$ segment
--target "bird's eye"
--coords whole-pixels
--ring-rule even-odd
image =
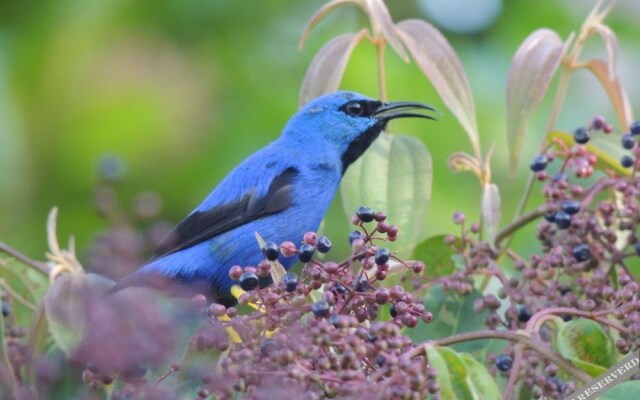
[[[364,112],[364,108],[363,105],[358,102],[354,102],[347,104],[346,109],[347,113],[354,116],[362,116]]]

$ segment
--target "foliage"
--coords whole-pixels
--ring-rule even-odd
[[[331,262],[330,241],[310,231],[302,243],[266,243],[258,236],[258,246],[301,256],[302,269],[287,273],[265,252],[266,260],[256,266],[235,266],[228,272],[240,285],[233,290],[239,307],[210,304],[200,294],[189,301],[171,300],[145,290],[129,290],[114,296],[103,296],[111,280],[86,271],[76,257],[73,241],[63,250],[56,239],[56,212],[51,213],[48,226],[48,263],[36,261],[1,243],[0,276],[3,311],[0,321],[0,385],[9,398],[88,397],[131,398],[262,398],[266,397],[407,398],[564,398],[640,347],[638,210],[640,206],[640,121],[633,122],[630,105],[616,69],[617,37],[604,21],[614,4],[597,3],[578,31],[564,39],[552,29],[538,29],[526,38],[513,57],[507,78],[506,136],[513,175],[521,160],[529,120],[550,90],[555,91],[546,129],[537,135],[540,147],[512,221],[503,224],[501,191],[509,183],[497,182],[492,172],[493,144],[484,154],[474,98],[462,64],[448,40],[432,25],[416,18],[395,23],[382,0],[331,0],[317,11],[302,34],[301,46],[317,23],[339,7],[353,4],[365,13],[371,27],[337,36],[316,53],[301,86],[300,103],[339,88],[348,63],[360,42],[367,41],[375,47],[379,98],[387,99],[386,48],[391,48],[403,62],[413,60],[467,136],[471,152],[455,151],[447,161],[452,172],[471,171],[483,190],[477,203],[480,222],[468,221],[464,212],[451,218],[458,231],[425,239],[422,225],[431,196],[432,157],[424,141],[386,132],[345,176],[341,199],[355,230],[349,236],[350,252],[342,262]],[[105,160],[102,185],[96,191],[96,208],[112,227],[92,243],[89,261],[96,273],[114,266],[134,267],[166,231],[166,224],[157,220],[158,200],[153,195],[142,196],[136,217],[145,224],[141,229],[118,206],[115,184],[119,178],[117,161]],[[593,117],[572,133],[558,130],[557,121],[572,75],[581,68],[593,74],[602,85],[616,116],[618,129],[601,117]],[[530,235],[527,226],[535,223],[536,253],[522,255],[510,242],[516,235]],[[584,47],[597,35],[604,40],[606,58],[582,61]],[[635,380],[616,387],[604,396],[633,399]],[[627,143],[616,147],[604,138],[620,132],[628,134]],[[527,211],[535,190],[542,193],[542,203]],[[378,210],[360,209],[354,217],[350,212],[366,203]],[[275,282],[268,287],[259,283],[271,279]]]

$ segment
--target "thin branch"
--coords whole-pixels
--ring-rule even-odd
[[[519,343],[536,352],[542,357],[556,364],[574,376],[582,382],[586,383],[592,379],[589,375],[584,372],[559,355],[545,343],[531,338],[528,334],[523,331],[514,332],[510,331],[504,331],[484,330],[482,331],[475,331],[458,334],[452,336],[423,343],[406,353],[406,357],[411,358],[424,354],[427,348],[431,346],[446,346],[467,341],[487,339],[501,339]]]
[[[0,241],[0,251],[14,258],[44,274],[47,277],[49,273],[49,269],[46,263],[41,262],[34,260],[23,254],[18,251],[5,243]]]

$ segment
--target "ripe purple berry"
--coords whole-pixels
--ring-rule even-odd
[[[634,163],[634,158],[628,155],[624,155],[621,159],[620,161],[621,165],[625,168],[630,168]]]
[[[3,317],[6,317],[10,315],[11,313],[11,306],[8,302],[4,301],[2,303],[2,313]]]
[[[574,246],[572,250],[573,255],[575,259],[579,262],[581,262],[589,260],[592,256],[591,252],[588,245],[584,244],[579,244],[575,246]]]
[[[326,253],[330,251],[332,246],[332,242],[331,241],[328,237],[324,236],[320,236],[317,240],[316,249],[321,253]]]
[[[246,291],[249,291],[255,289],[258,285],[258,278],[256,274],[252,272],[245,272],[240,276],[239,280],[239,284],[242,289]]]
[[[330,311],[330,307],[327,301],[323,300],[321,300],[316,302],[311,305],[311,310],[313,314],[317,317],[324,317],[328,316]]]
[[[543,171],[547,166],[548,162],[548,158],[543,154],[542,154],[535,157],[530,164],[530,169],[535,172]]]
[[[513,363],[513,360],[511,356],[504,354],[500,354],[502,355],[497,356],[495,362],[497,369],[503,372],[509,371],[512,367]]]
[[[576,143],[580,144],[584,144],[588,142],[590,138],[589,133],[587,129],[583,127],[577,128],[574,132],[573,136]]]
[[[564,200],[561,205],[561,209],[566,213],[570,215],[573,215],[579,212],[580,208],[580,204],[578,201],[572,200]]]
[[[561,229],[566,229],[570,227],[571,223],[571,216],[565,212],[563,211],[559,211],[555,213],[555,222],[558,228]]]
[[[349,234],[348,241],[349,239],[349,244],[352,245],[355,240],[358,239],[364,239],[364,234],[360,231],[353,231]]]
[[[299,260],[303,263],[307,263],[307,262],[311,261],[312,258],[315,251],[315,248],[311,245],[307,243],[300,245],[299,252]]]
[[[262,249],[263,255],[270,261],[274,261],[278,259],[279,253],[279,246],[276,244],[272,242],[267,242]]]
[[[375,261],[376,265],[380,265],[384,264],[388,262],[390,257],[390,253],[388,249],[386,248],[378,248],[375,255]]]
[[[640,135],[640,120],[633,121],[630,125],[629,129],[631,134],[634,135]]]
[[[555,220],[556,212],[548,212],[544,215],[544,219],[547,221],[552,223],[556,221]]]
[[[518,307],[518,312],[517,316],[519,321],[525,323],[532,317],[531,311],[526,307],[525,306],[522,306]]]
[[[299,281],[297,274],[290,272],[284,275],[282,279],[285,289],[286,292],[291,292],[295,291],[298,285]]]
[[[374,210],[368,207],[362,206],[361,205],[356,212],[357,217],[363,222],[367,223],[372,221],[376,218],[375,217],[376,214]]]
[[[635,143],[635,141],[631,134],[623,134],[621,138],[621,144],[623,148],[628,149],[632,149]]]

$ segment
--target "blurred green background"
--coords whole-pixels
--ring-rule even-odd
[[[346,7],[328,17],[312,32],[302,52],[296,46],[307,20],[325,1],[156,0],[152,2],[136,0],[64,0],[30,1],[0,1],[0,239],[38,259],[46,249],[44,225],[50,207],[59,206],[59,237],[76,236],[81,260],[86,247],[107,223],[94,212],[93,196],[97,181],[97,166],[102,158],[116,155],[124,161],[125,179],[117,186],[124,208],[131,208],[138,192],[157,191],[163,200],[162,217],[175,222],[188,213],[236,164],[274,138],[297,107],[300,84],[313,55],[331,36],[360,29],[367,21],[357,7]],[[542,26],[553,28],[564,38],[578,28],[595,1],[408,0],[387,2],[394,20],[424,18],[439,25],[460,56],[475,95],[484,152],[495,142],[494,179],[503,193],[503,222],[510,220],[529,170],[525,167],[538,146],[548,115],[550,95],[530,123],[522,162],[516,180],[508,179],[504,111],[506,76],[511,56],[529,33]],[[477,221],[481,190],[472,174],[452,174],[445,165],[451,152],[470,149],[464,132],[447,112],[435,125],[409,121],[390,126],[392,131],[415,135],[425,141],[433,155],[435,180],[426,223],[428,235],[455,231],[449,216],[460,209]],[[607,21],[620,38],[619,67],[632,105],[640,104],[640,5],[637,0],[621,1]],[[595,79],[583,71],[575,77],[558,127],[571,131],[597,113],[615,121],[608,100]],[[445,110],[431,86],[415,65],[407,65],[391,52],[387,53],[389,95],[390,99],[423,101]],[[374,48],[365,42],[354,53],[341,87],[377,96]],[[326,229],[336,243],[349,232],[338,199],[331,210]],[[597,40],[589,54],[604,54],[604,46]]]

